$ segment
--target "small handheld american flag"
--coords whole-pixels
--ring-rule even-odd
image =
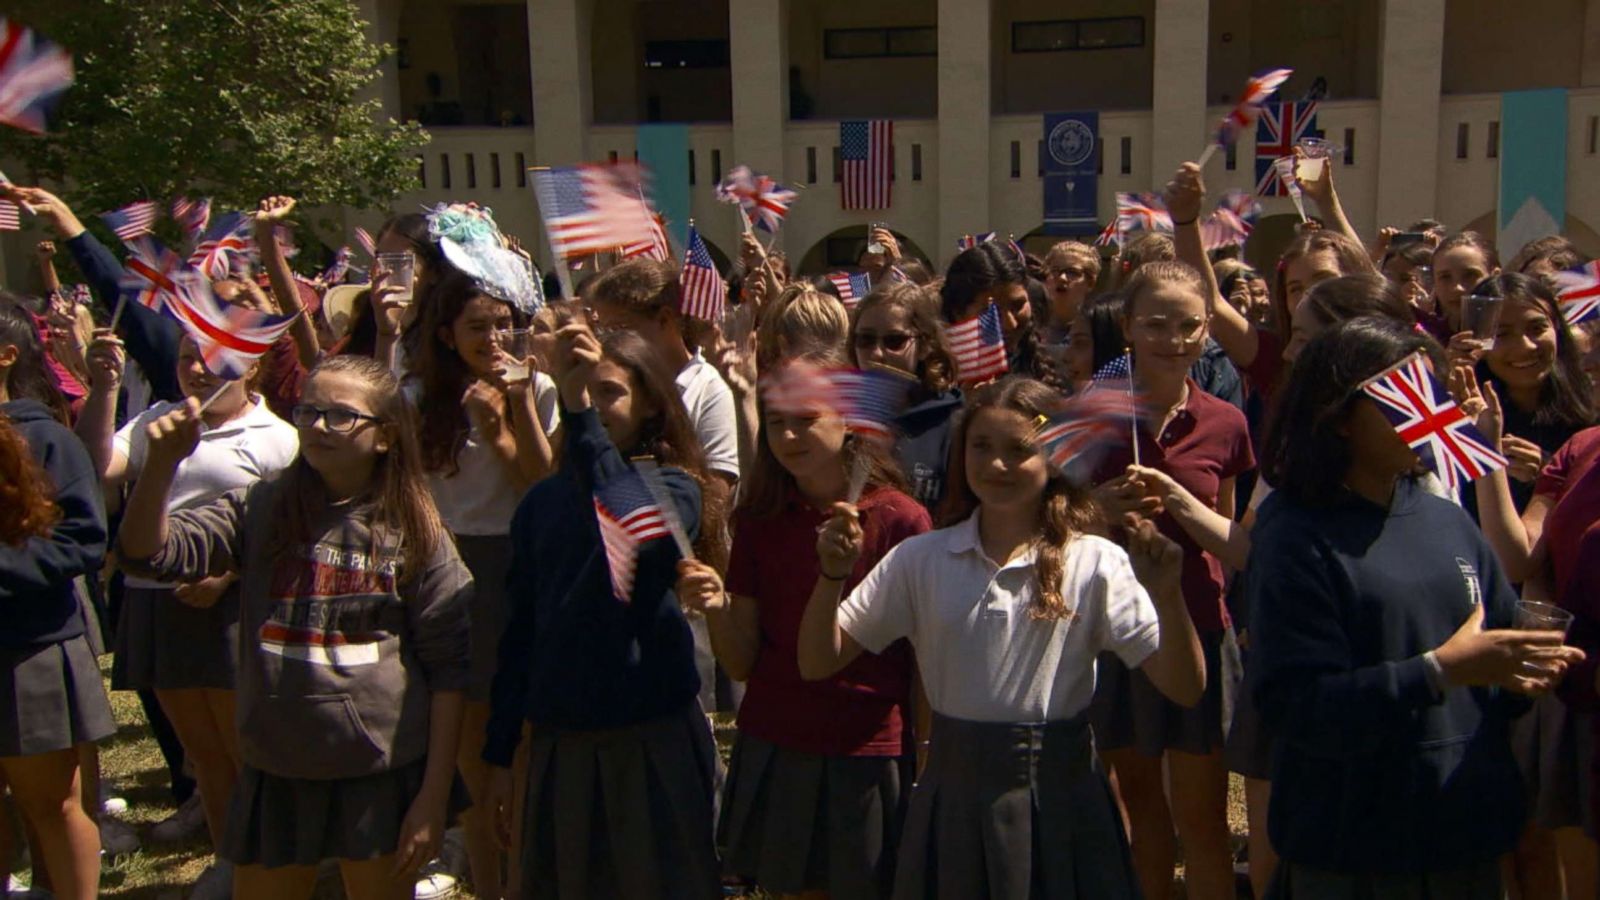
[[[60,97],[73,84],[75,76],[72,56],[64,49],[21,24],[0,16],[0,122],[34,133],[44,133],[49,116]]]
[[[122,242],[129,242],[143,235],[150,234],[159,215],[159,205],[153,201],[140,201],[102,215],[102,219],[105,223]]]
[[[684,264],[680,276],[680,310],[683,314],[708,322],[720,321],[723,315],[726,298],[726,285],[719,273],[704,241],[697,229],[690,225]]]
[[[1569,325],[1574,326],[1585,324],[1600,318],[1600,260],[1595,260],[1575,268],[1556,273],[1554,277],[1558,291],[1557,296],[1561,310]]]
[[[1088,395],[1100,394],[1097,400],[1117,403],[1128,419],[1133,459],[1135,465],[1141,464],[1138,437],[1139,402],[1134,380],[1131,353],[1125,352],[1104,364],[1091,375],[1092,388]]]
[[[622,603],[631,603],[639,551],[642,544],[655,539],[672,536],[667,521],[641,476],[630,469],[613,477],[594,491],[593,502],[614,594]]]
[[[664,217],[658,212],[651,212],[652,232],[650,239],[638,241],[624,246],[620,249],[619,256],[623,259],[643,258],[658,261],[668,261],[671,257],[671,250],[665,231]]]
[[[870,292],[870,278],[866,273],[859,273],[833,272],[827,276],[847,309],[851,309]]]
[[[959,381],[964,384],[977,384],[1007,373],[1009,366],[998,308],[992,303],[976,317],[948,326],[947,337],[956,365]]]
[[[842,209],[885,209],[890,207],[893,163],[893,124],[890,120],[841,121],[840,134]]]
[[[376,249],[375,238],[363,227],[357,225],[354,229],[354,238],[356,242],[368,256],[376,256]]]
[[[16,204],[6,200],[0,200],[0,231],[19,231],[21,226],[20,209]]]
[[[892,444],[897,434],[895,422],[904,410],[915,381],[903,373],[882,367],[860,370],[840,369],[828,373],[834,387],[848,432],[885,447]]]
[[[540,209],[553,250],[564,259],[596,253],[653,239],[653,222],[648,208],[640,199],[642,172],[635,163],[613,163],[542,169],[532,171]]]
[[[1489,441],[1453,400],[1445,387],[1428,369],[1421,354],[1414,354],[1363,384],[1362,391],[1373,399],[1399,435],[1437,475],[1452,493],[1462,485],[1506,466],[1508,460]]]

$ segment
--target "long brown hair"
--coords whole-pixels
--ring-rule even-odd
[[[1096,530],[1104,521],[1100,510],[1085,486],[1075,482],[1053,468],[1043,490],[1035,531],[1036,570],[1039,592],[1029,614],[1036,619],[1066,619],[1077,614],[1063,593],[1065,554],[1067,544],[1076,536]],[[1012,411],[1030,420],[1050,416],[1059,410],[1063,399],[1056,391],[1033,379],[1012,376],[976,389],[968,395],[966,407],[953,432],[947,482],[951,485],[941,509],[941,526],[955,525],[972,515],[980,504],[965,474],[966,440],[970,425],[979,413],[988,409]]]
[[[48,476],[37,462],[26,441],[4,415],[0,413],[0,545],[17,545],[29,538],[46,536],[61,517],[61,511],[51,498]]]
[[[431,290],[432,303],[425,309],[417,343],[418,355],[410,360],[410,373],[418,378],[422,389],[418,404],[421,414],[420,440],[422,465],[425,471],[453,476],[459,472],[458,457],[468,438],[470,425],[461,397],[476,378],[455,348],[445,343],[439,332],[451,327],[475,297],[495,299],[481,292],[471,277],[452,271],[444,276]],[[512,307],[513,319],[519,314]]]
[[[448,539],[422,471],[415,418],[409,403],[403,397],[398,379],[387,366],[369,357],[347,355],[325,358],[307,375],[307,385],[323,372],[352,376],[366,384],[373,413],[390,432],[390,448],[379,456],[364,500],[370,509],[371,556],[375,563],[397,547],[400,558],[399,581],[424,572],[432,556]],[[276,501],[269,518],[272,523],[270,546],[274,558],[294,553],[312,540],[311,524],[325,516],[331,503],[324,480],[300,454],[282,474]]]
[[[1323,251],[1330,251],[1338,261],[1340,275],[1379,274],[1366,249],[1342,233],[1325,230],[1301,232],[1293,238],[1279,257],[1271,301],[1275,329],[1286,336],[1290,327],[1291,318],[1287,295],[1287,268],[1290,263],[1304,256]]]
[[[749,473],[739,508],[758,518],[772,518],[782,513],[789,493],[797,487],[794,476],[777,460],[770,447],[766,430],[767,392],[763,390],[758,405],[759,414],[753,471]],[[867,484],[906,492],[908,488],[899,466],[887,448],[853,434],[848,434],[841,449],[840,464],[844,473],[849,473],[858,459],[864,459],[867,465]],[[844,368],[844,360],[837,354],[796,358],[785,361],[777,370],[774,377],[782,379],[788,366],[812,366],[820,368]]]
[[[854,342],[860,318],[867,312],[878,307],[904,310],[919,347],[927,354],[918,362],[915,374],[919,380],[923,394],[929,397],[936,397],[951,389],[955,376],[954,358],[939,319],[939,297],[936,291],[928,287],[912,283],[894,283],[874,290],[865,297],[850,314],[847,352],[854,354]]]

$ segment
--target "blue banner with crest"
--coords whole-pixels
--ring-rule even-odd
[[[1099,137],[1097,112],[1046,113],[1043,118],[1043,216],[1045,233],[1059,235],[1093,234],[1099,232],[1098,191]]]

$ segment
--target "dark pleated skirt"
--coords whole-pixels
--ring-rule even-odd
[[[713,844],[714,745],[709,725],[696,702],[681,713],[635,726],[599,731],[567,731],[534,725],[523,838],[523,897],[541,900],[704,900],[720,896],[720,872]]]
[[[180,602],[169,588],[126,588],[115,637],[113,688],[123,690],[234,689],[238,664],[239,589],[236,583],[211,608],[196,608]]]
[[[1591,766],[1596,746],[1592,728],[1593,714],[1574,711],[1553,694],[1546,694],[1536,699],[1533,709],[1516,721],[1512,733],[1513,749],[1528,788],[1533,821],[1542,828],[1582,827],[1590,836],[1596,834],[1592,803],[1594,783]]]
[[[718,829],[718,842],[727,871],[752,880],[770,894],[827,891],[833,900],[882,900],[890,896],[899,837],[914,771],[913,757],[835,757],[790,750],[742,733],[734,744]]]
[[[1039,725],[971,722],[935,715],[927,767],[912,792],[892,896],[898,900],[1117,900],[1139,896],[1128,844],[1108,781],[1100,767],[1086,717]]]
[[[1313,869],[1285,861],[1279,863],[1264,900],[1505,900],[1499,859],[1495,859],[1463,868],[1415,874],[1345,874]]]
[[[1226,735],[1223,757],[1229,770],[1246,778],[1270,780],[1273,748],[1273,740],[1248,689],[1250,660],[1249,654],[1242,654],[1244,673],[1234,701],[1231,725]]]
[[[355,778],[325,780],[288,778],[272,775],[246,765],[242,769],[232,795],[219,856],[235,864],[274,867],[315,865],[325,860],[365,860],[392,854],[398,845],[401,825],[424,780],[426,758],[392,770]],[[456,777],[447,806],[450,820],[471,804],[464,783]]]
[[[487,703],[496,665],[499,643],[509,617],[506,583],[512,554],[509,536],[484,536],[456,535],[455,540],[460,558],[473,577],[474,587],[469,616],[470,630],[470,664],[467,700]]]
[[[1238,647],[1231,630],[1200,635],[1205,658],[1207,681],[1203,698],[1193,707],[1185,708],[1164,697],[1144,672],[1127,668],[1115,654],[1103,653],[1098,657],[1096,693],[1088,713],[1098,746],[1103,750],[1135,749],[1145,756],[1158,757],[1169,749],[1202,756],[1223,749],[1241,679]]]
[[[81,636],[51,644],[33,647],[0,649],[0,757],[28,756],[69,749],[81,743],[98,741],[114,733],[116,728],[96,660],[85,637]]]

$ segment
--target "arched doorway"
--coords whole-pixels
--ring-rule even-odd
[[[853,225],[837,229],[824,237],[811,247],[798,261],[791,257],[790,261],[793,272],[800,276],[812,276],[842,269],[853,269],[866,245],[866,227],[861,225]],[[891,232],[899,243],[902,255],[927,260],[932,259],[923,249],[902,232],[890,228]]]

